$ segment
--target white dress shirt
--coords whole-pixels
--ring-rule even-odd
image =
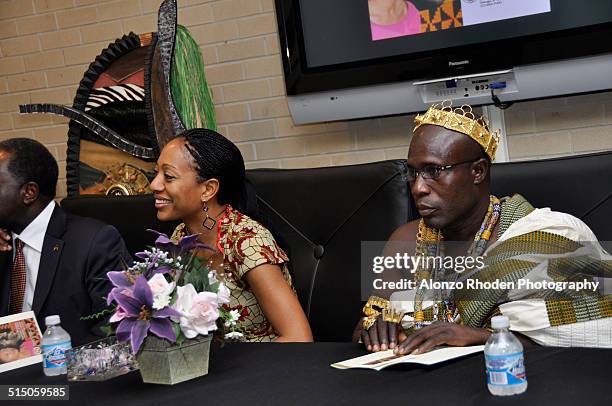
[[[56,203],[52,200],[45,208],[20,234],[12,233],[13,243],[13,259],[16,251],[15,239],[19,239],[24,243],[23,250],[26,266],[26,285],[22,311],[31,311],[38,273],[42,249],[47,228]]]

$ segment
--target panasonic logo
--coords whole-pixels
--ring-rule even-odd
[[[463,61],[459,61],[453,62],[454,61],[449,61],[448,66],[449,64],[449,67],[465,65],[469,64],[471,62],[468,60],[461,60]]]

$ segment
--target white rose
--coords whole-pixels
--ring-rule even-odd
[[[148,284],[153,294],[153,309],[159,310],[169,305],[170,301],[170,296],[174,289],[174,282],[168,283],[165,278],[162,274],[155,274],[152,278],[148,280]]]

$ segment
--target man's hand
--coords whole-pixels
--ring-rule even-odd
[[[395,348],[400,339],[407,339],[398,323],[385,322],[380,315],[376,321],[367,331],[363,329],[362,324],[363,319],[360,319],[354,335],[355,340],[361,339],[368,351],[377,352]]]
[[[0,252],[4,251],[8,251],[12,250],[11,236],[6,230],[0,228]]]
[[[464,346],[485,344],[490,334],[486,329],[482,329],[464,326],[455,323],[437,322],[416,331],[404,340],[400,340],[400,344],[396,347],[394,352],[399,355],[424,353],[436,346],[446,344],[457,346]]]

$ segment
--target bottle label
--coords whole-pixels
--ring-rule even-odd
[[[67,362],[65,352],[66,351],[71,349],[71,341],[67,341],[55,344],[47,345],[42,345],[44,368],[61,368],[67,366]]]
[[[487,382],[491,385],[518,385],[526,382],[526,375],[524,361],[523,352],[518,352],[513,354],[495,355],[489,355],[485,354],[485,358],[487,373]]]

